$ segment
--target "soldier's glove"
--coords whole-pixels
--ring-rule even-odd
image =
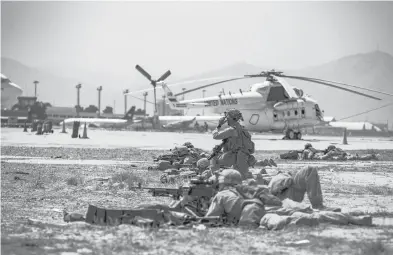
[[[226,121],[226,117],[225,116],[221,118],[220,117],[219,122],[217,128],[221,128],[221,127]]]
[[[213,149],[213,152],[217,152],[221,151],[220,145],[216,145]]]

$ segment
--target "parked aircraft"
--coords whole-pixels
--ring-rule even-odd
[[[69,118],[64,120],[65,124],[68,125],[72,125],[75,121],[79,121],[82,124],[86,123],[87,124],[91,124],[92,126],[96,126],[102,128],[113,128],[117,129],[121,128],[125,128],[133,124],[133,123],[137,123],[141,121],[142,120],[135,120],[133,119],[135,111],[135,106],[132,106],[122,119],[117,119],[95,118]],[[64,123],[62,122],[59,124],[61,125]]]
[[[300,89],[289,85],[284,78],[296,79],[319,84],[331,87],[353,93],[376,100],[382,100],[372,95],[362,93],[345,87],[350,87],[374,92],[387,95],[393,95],[383,92],[359,87],[347,84],[319,79],[306,77],[284,75],[282,72],[271,70],[252,75],[246,75],[202,86],[175,94],[170,90],[168,85],[163,81],[156,82],[154,88],[159,87],[164,89],[166,98],[169,104],[172,109],[182,110],[192,108],[198,108],[213,109],[214,112],[221,114],[230,108],[235,108],[241,110],[244,118],[244,125],[251,131],[261,132],[274,131],[284,131],[285,138],[290,139],[301,139],[302,136],[301,129],[319,124],[324,123],[323,112],[320,108],[316,100],[308,96]],[[178,101],[176,97],[191,92],[226,82],[236,80],[254,78],[259,78],[261,77],[267,78],[264,82],[251,85],[249,91],[243,91],[239,88],[239,93],[215,96],[211,97],[188,100]],[[141,68],[139,65],[138,72]]]

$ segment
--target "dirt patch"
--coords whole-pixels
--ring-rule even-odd
[[[369,227],[320,225],[312,228],[307,227],[287,228],[281,231],[268,231],[261,229],[219,228],[209,228],[202,230],[187,228],[144,229],[135,226],[123,225],[112,227],[104,227],[80,223],[64,223],[62,211],[86,213],[89,203],[109,208],[127,207],[131,208],[144,203],[170,203],[171,198],[153,197],[145,191],[129,189],[141,180],[148,186],[165,186],[159,182],[160,171],[147,171],[148,164],[141,164],[136,167],[113,165],[58,165],[1,163],[2,212],[1,225],[3,254],[36,254],[71,252],[82,254],[228,254],[387,254],[392,254],[393,229],[389,226],[380,225]],[[325,202],[328,206],[337,206],[348,212],[364,211],[379,216],[393,214],[391,199],[393,172],[377,169],[372,165],[354,172],[354,165],[334,167],[319,167]],[[158,152],[128,151],[97,149],[90,149],[82,152],[78,149],[67,149],[67,154],[76,158],[99,154],[108,159],[128,158],[126,160],[150,160],[152,153],[160,154]],[[35,149],[25,148],[17,155],[26,157],[36,155]],[[266,153],[259,156],[279,156],[276,154]],[[57,154],[46,147],[48,153]],[[300,168],[306,164],[297,164]],[[268,171],[276,171],[274,167]],[[392,165],[386,164],[389,169]]]

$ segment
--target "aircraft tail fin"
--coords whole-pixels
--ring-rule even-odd
[[[133,106],[128,110],[128,111],[123,118],[124,119],[126,119],[128,121],[132,121],[135,113],[135,108],[137,107]]]
[[[179,109],[178,104],[179,102],[167,85],[163,82],[160,84],[164,90],[166,97],[168,101],[169,105],[171,109]]]

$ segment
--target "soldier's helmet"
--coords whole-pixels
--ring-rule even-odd
[[[242,182],[242,177],[238,170],[230,169],[225,169],[219,174],[218,179],[218,183],[221,184],[227,184],[234,185],[241,184]]]
[[[312,147],[311,143],[307,143],[306,145],[305,143],[305,149],[307,149],[311,147]]]
[[[335,150],[337,148],[333,145],[329,145],[327,149],[327,151]]]
[[[234,119],[236,121],[243,120],[243,117],[241,112],[237,109],[229,109],[227,112],[227,117]]]
[[[210,163],[208,159],[206,158],[202,158],[198,160],[197,162],[197,166],[198,168],[207,169],[205,168],[209,167]]]
[[[185,146],[188,148],[194,148],[194,146],[190,143],[192,142],[187,142],[182,145]]]

